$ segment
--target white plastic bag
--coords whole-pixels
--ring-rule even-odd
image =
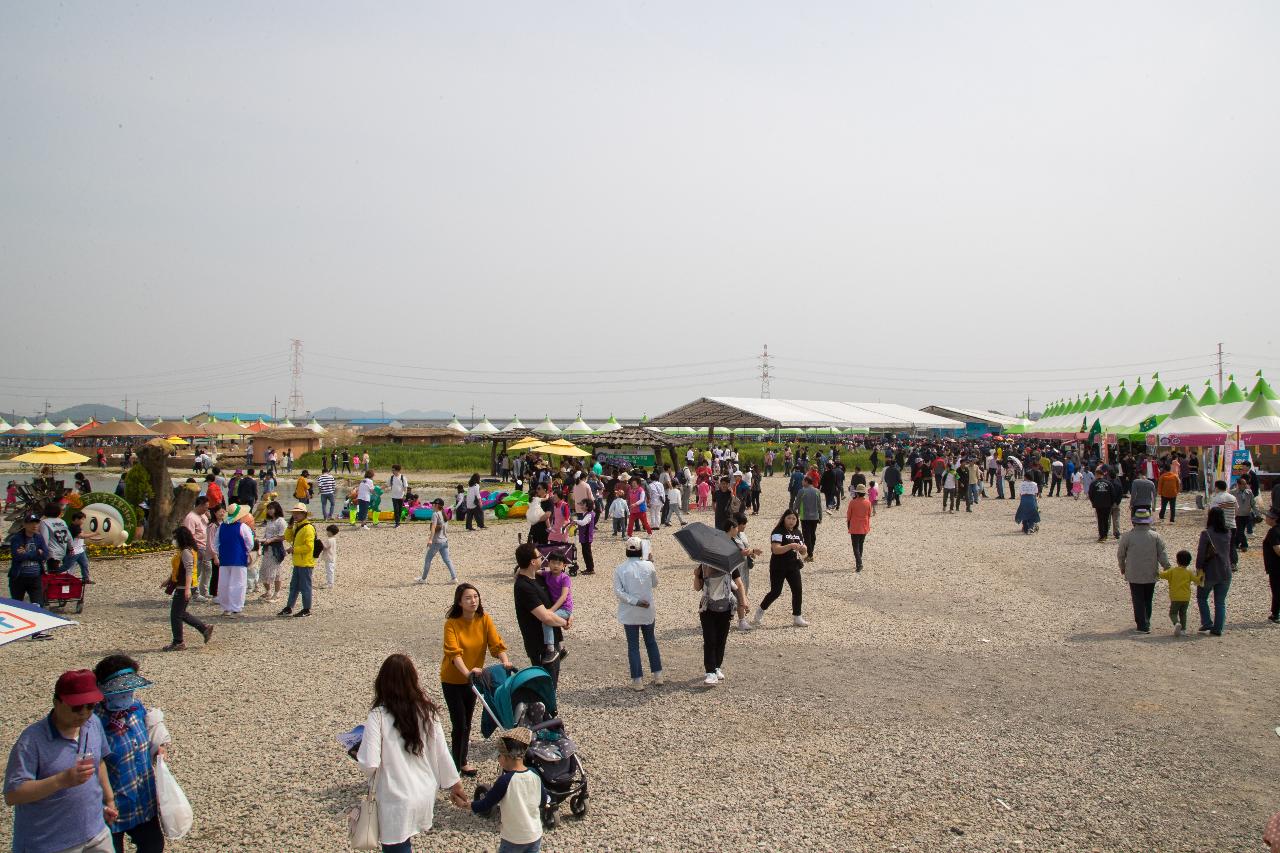
[[[165,838],[175,840],[183,838],[191,829],[193,822],[193,812],[189,802],[163,758],[158,756],[155,762],[155,779],[160,825]]]
[[[171,737],[164,723],[164,714],[162,710],[154,708],[147,711],[145,720],[149,735],[150,743],[150,756],[154,761],[159,747],[171,743]]]

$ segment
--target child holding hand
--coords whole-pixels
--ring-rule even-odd
[[[542,836],[541,807],[547,798],[539,775],[525,767],[523,757],[533,738],[529,728],[517,727],[512,729],[497,732],[500,765],[503,772],[484,796],[472,802],[470,807],[474,814],[486,816],[499,806],[501,819],[499,853],[540,853]]]
[[[1169,616],[1173,623],[1175,636],[1183,634],[1186,629],[1187,613],[1191,596],[1191,586],[1193,582],[1198,586],[1203,584],[1204,575],[1202,571],[1193,571],[1190,567],[1193,558],[1188,550],[1180,550],[1176,555],[1176,565],[1158,573],[1158,577],[1168,581],[1170,604]]]

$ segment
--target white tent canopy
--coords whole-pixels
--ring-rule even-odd
[[[910,431],[924,429],[964,429],[964,423],[897,404],[837,401],[788,400],[770,398],[710,397],[700,399],[650,420],[648,426],[687,426],[702,430],[710,426],[780,428],[855,428],[876,431]]]
[[[922,408],[923,412],[942,417],[948,417],[952,415],[958,415],[970,422],[985,422],[989,424],[1004,427],[1029,424],[1030,422],[1021,418],[984,410],[977,410],[947,405],[935,404]]]

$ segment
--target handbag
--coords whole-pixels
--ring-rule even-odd
[[[380,851],[382,847],[380,840],[380,828],[376,790],[376,781],[379,769],[369,781],[369,788],[362,800],[348,810],[347,814],[348,824],[348,839],[352,849],[363,851]]]

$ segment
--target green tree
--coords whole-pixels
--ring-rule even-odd
[[[125,475],[124,499],[137,509],[138,518],[145,518],[146,514],[141,508],[141,504],[153,497],[154,493],[151,483],[150,474],[142,464],[134,464]]]

